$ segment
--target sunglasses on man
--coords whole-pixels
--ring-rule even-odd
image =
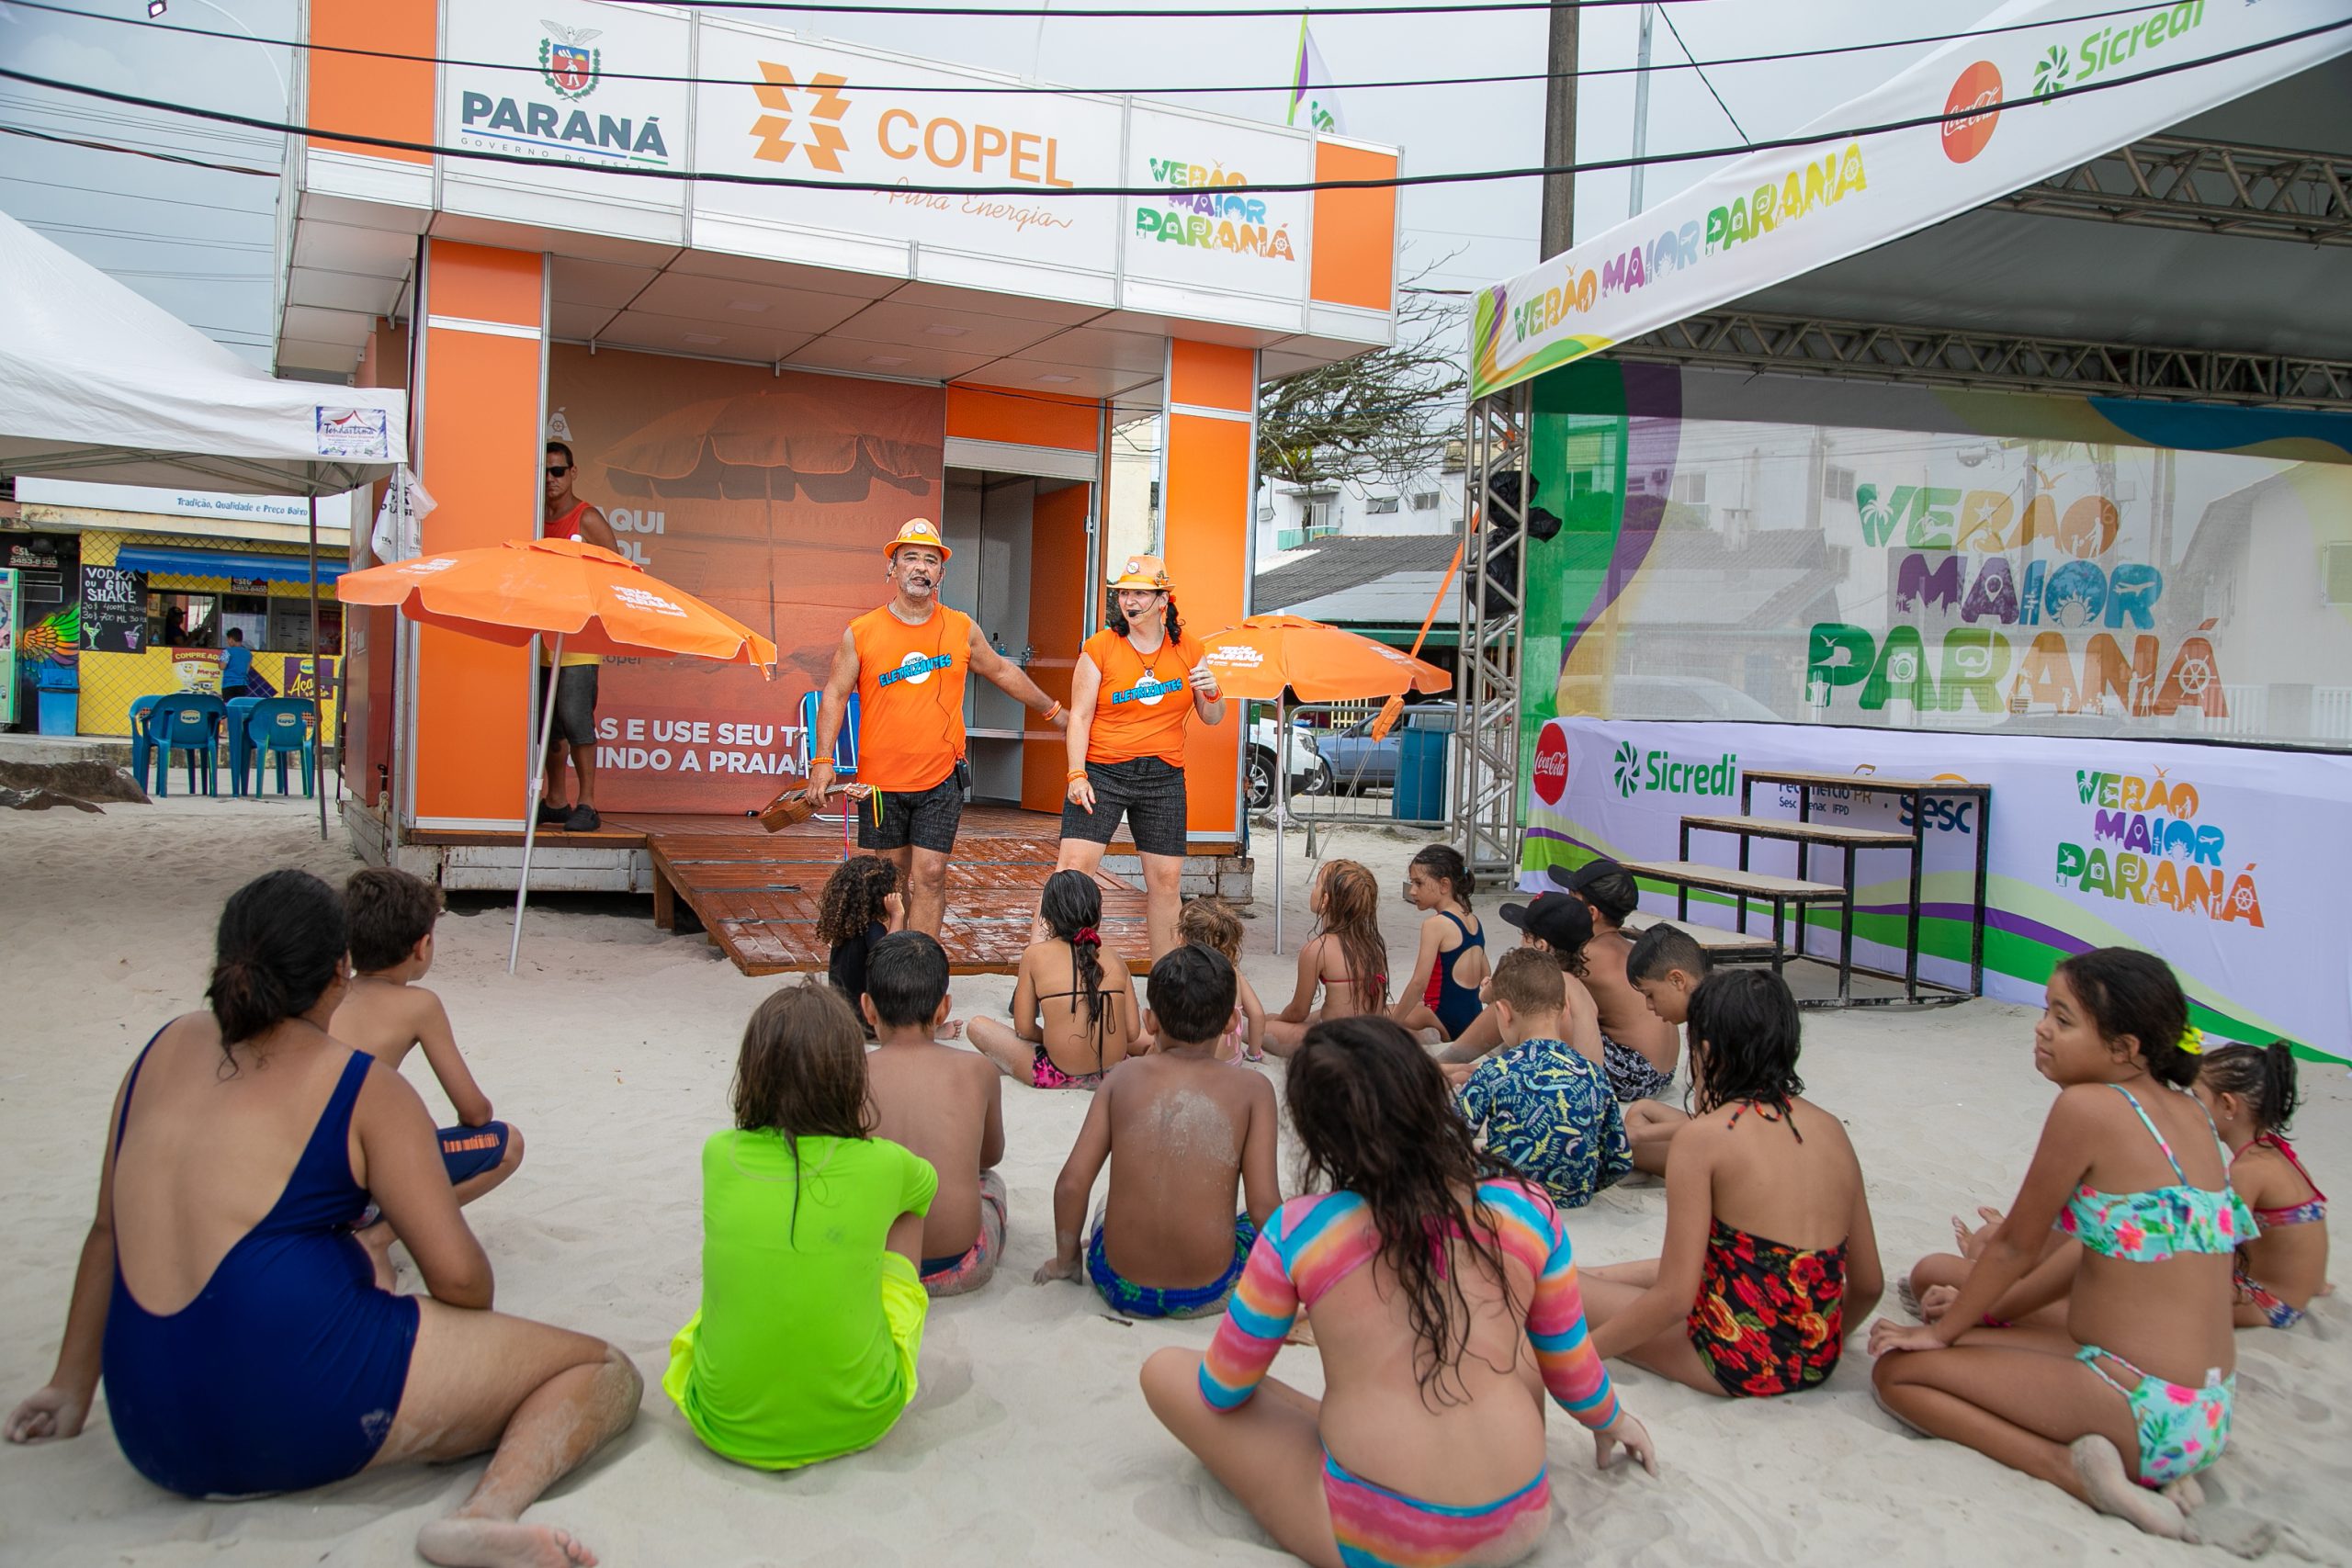
[[[568,475],[571,470],[570,465],[548,465],[545,470],[547,476],[560,478]]]

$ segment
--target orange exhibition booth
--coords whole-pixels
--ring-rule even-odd
[[[410,391],[412,468],[431,501],[416,541],[429,553],[490,545],[538,530],[543,440],[567,439],[580,466],[576,484],[640,564],[775,638],[777,676],[695,661],[608,661],[598,707],[599,804],[609,819],[650,814],[741,818],[791,784],[802,763],[802,698],[821,682],[846,621],[886,598],[881,546],[909,517],[935,518],[954,550],[942,596],[1061,698],[1081,640],[1098,624],[1113,430],[1157,415],[1159,539],[1188,627],[1204,635],[1244,616],[1252,569],[1256,391],[1261,381],[1393,342],[1396,233],[1394,187],[1233,193],[1227,186],[1386,177],[1399,167],[1395,150],[1140,100],[1040,88],[992,73],[803,37],[719,14],[556,0],[528,6],[379,0],[310,0],[296,147],[278,364]],[[346,818],[365,855],[425,866],[449,886],[514,886],[504,844],[525,809],[532,655],[368,611],[351,615],[345,731]],[[976,804],[1057,810],[1067,771],[1059,735],[978,681],[967,709]],[[1238,720],[1193,732],[1189,830],[1198,853],[1230,854],[1240,833]],[[534,886],[639,887],[643,857],[558,838],[546,839]]]

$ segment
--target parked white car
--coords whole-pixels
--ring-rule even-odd
[[[1279,732],[1271,714],[1259,716],[1250,726],[1247,761],[1248,805],[1252,811],[1265,809],[1273,803],[1274,781],[1279,764]],[[1331,789],[1331,773],[1321,758],[1313,731],[1301,719],[1293,719],[1289,752],[1292,794],[1322,794]]]

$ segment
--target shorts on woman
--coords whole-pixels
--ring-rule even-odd
[[[1185,772],[1153,755],[1113,762],[1088,761],[1085,772],[1097,804],[1091,813],[1073,802],[1064,804],[1061,835],[1108,845],[1113,840],[1124,816],[1140,854],[1181,857],[1187,852]]]

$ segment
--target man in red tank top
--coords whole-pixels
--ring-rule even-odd
[[[883,606],[854,618],[845,631],[820,700],[809,756],[808,790],[818,795],[832,789],[836,744],[852,691],[860,697],[857,778],[875,793],[858,810],[860,844],[895,863],[907,891],[907,928],[938,936],[944,905],[944,869],[955,843],[965,792],[963,694],[968,674],[979,674],[1060,728],[1069,722],[1060,704],[1035,686],[1020,666],[995,650],[975,622],[937,602],[937,590],[950,552],[932,521],[917,518],[905,524],[886,548],[886,576],[896,592]]]
[[[546,761],[546,792],[539,808],[540,824],[573,831],[594,831],[601,824],[594,804],[595,779],[594,725],[599,660],[596,656],[566,653],[556,669],[547,648],[542,647],[540,702],[554,704],[555,715]],[[550,440],[545,447],[545,516],[541,537],[580,539],[617,552],[614,531],[600,510],[574,495],[575,461],[569,445]],[[563,806],[562,771],[568,755],[579,786],[572,806]]]

